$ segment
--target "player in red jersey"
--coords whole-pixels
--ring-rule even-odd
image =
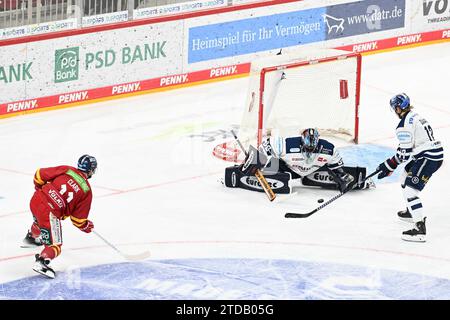
[[[30,207],[34,221],[23,242],[22,247],[35,247],[44,245],[44,248],[40,254],[36,254],[36,261],[33,267],[33,270],[50,278],[55,278],[55,271],[49,266],[50,261],[55,258],[61,253],[62,237],[61,221],[69,217],[72,223],[82,231],[88,233],[92,231],[94,226],[88,218],[92,200],[92,192],[88,180],[96,171],[98,165],[94,156],[84,155],[79,158],[77,168],[69,166],[61,166],[46,168],[41,168],[36,171],[34,178],[34,182],[36,190],[30,202]]]

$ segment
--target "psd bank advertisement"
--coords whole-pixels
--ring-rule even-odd
[[[311,9],[245,19],[228,22],[195,27],[189,29],[189,43],[188,62],[192,63],[209,60],[252,53],[262,51],[323,41],[401,28],[405,27],[405,0],[372,0],[370,1],[361,1]]]

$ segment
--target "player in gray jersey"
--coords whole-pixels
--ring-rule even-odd
[[[403,195],[406,203],[406,210],[398,212],[398,215],[401,220],[414,223],[414,227],[402,233],[402,239],[408,241],[426,242],[426,229],[425,222],[426,218],[419,195],[432,175],[441,167],[443,160],[443,148],[441,142],[435,139],[432,128],[428,121],[412,110],[413,108],[410,103],[410,99],[404,92],[393,97],[390,101],[390,105],[392,109],[400,119],[396,132],[399,143],[396,154],[379,165],[377,169],[381,171],[377,178],[381,179],[391,175],[400,163],[407,162],[402,180]]]

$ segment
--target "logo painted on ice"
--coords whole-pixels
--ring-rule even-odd
[[[236,162],[241,152],[241,151],[231,146],[226,143],[224,143],[217,145],[213,150],[213,156],[214,156],[222,160],[228,161],[231,162]],[[216,139],[212,138],[211,138],[213,142]]]
[[[75,47],[71,48],[65,49],[60,49],[55,51],[55,83],[67,82],[68,81],[78,80],[79,74],[79,47]]]
[[[109,264],[73,269],[58,273],[56,279],[49,281],[41,276],[35,276],[0,284],[2,288],[1,299],[20,299],[35,300],[64,299],[68,300],[79,299],[130,299],[134,300],[161,299],[177,300],[184,299],[212,299],[227,300],[248,299],[252,300],[265,299],[293,299],[297,300],[340,299],[410,299],[429,300],[450,298],[450,280],[417,274],[359,266],[319,262],[265,259],[179,259],[146,261],[138,263],[127,263]],[[398,286],[401,278],[402,285]]]

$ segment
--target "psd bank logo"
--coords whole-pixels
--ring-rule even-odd
[[[78,80],[79,74],[79,47],[72,47],[74,48],[61,49],[55,51],[55,83],[67,82],[68,81]]]

